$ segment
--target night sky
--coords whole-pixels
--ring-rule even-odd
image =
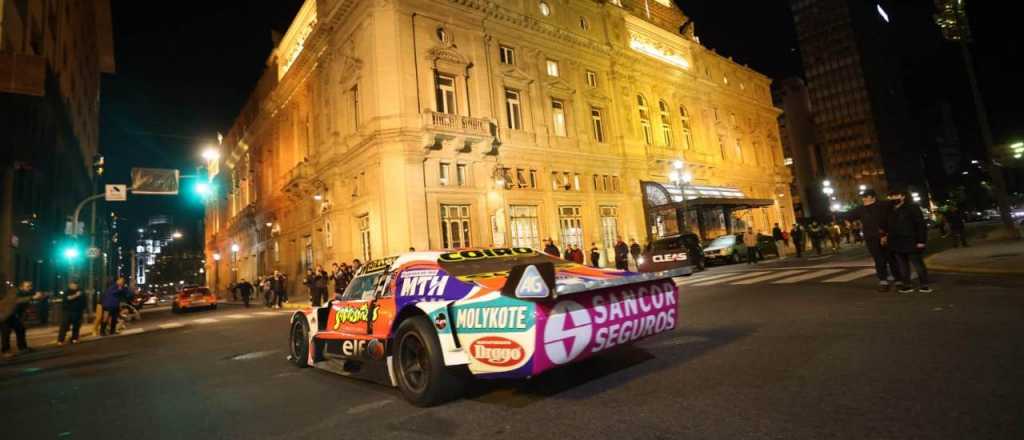
[[[276,0],[265,2],[214,0],[153,3],[130,0],[113,0],[113,11],[117,74],[104,78],[101,111],[101,145],[108,164],[107,183],[128,183],[131,166],[178,168],[187,174],[202,162],[198,155],[202,145],[216,141],[216,132],[226,133],[255,84],[272,49],[271,29],[284,31],[303,1],[299,0]],[[677,4],[694,20],[701,43],[776,80],[803,73],[787,0],[736,1],[677,0]],[[1021,13],[1016,2],[987,2],[975,0],[968,3],[977,42],[975,51],[981,84],[989,105],[997,143],[1021,135],[1022,70],[1020,66],[1021,40],[1019,25],[1010,22]],[[931,24],[932,0],[900,0],[897,11],[890,11],[894,25],[901,26],[908,55],[904,60],[907,73],[907,95],[912,104],[924,105],[938,97],[952,101],[959,119],[973,125],[973,115],[957,50],[940,40],[938,30]],[[202,204],[188,196],[139,196],[113,208],[134,226],[154,214],[170,214],[189,240],[197,238]],[[969,133],[961,135],[968,142],[977,135]],[[200,241],[191,242],[198,250]]]

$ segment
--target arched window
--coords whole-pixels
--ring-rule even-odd
[[[638,95],[637,100],[641,126],[644,142],[649,145],[653,144],[653,134],[650,119],[648,105],[646,100],[642,95]]]
[[[663,144],[666,146],[672,146],[672,135],[670,119],[670,112],[668,104],[663,100],[659,100],[659,109]]]
[[[679,109],[681,125],[682,126],[683,146],[684,149],[689,149],[693,148],[693,142],[690,121],[690,116],[688,111],[684,105],[680,105]]]

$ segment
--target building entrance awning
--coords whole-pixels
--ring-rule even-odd
[[[684,207],[683,201],[685,196],[685,206],[689,208],[700,207],[728,207],[732,209],[740,209],[770,206],[776,202],[771,199],[760,199],[747,197],[742,191],[736,188],[699,185],[685,185],[685,190],[675,185],[667,185],[656,182],[641,182],[644,195],[645,205],[650,208],[676,207],[680,208]]]

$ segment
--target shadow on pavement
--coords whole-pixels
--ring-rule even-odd
[[[632,345],[628,345],[595,355],[580,362],[546,372],[529,380],[480,380],[472,382],[465,398],[480,402],[516,408],[522,408],[543,399],[556,396],[568,399],[588,399],[607,390],[667,368],[677,367],[710,351],[734,342],[753,333],[754,327],[724,327],[706,330],[681,329]]]

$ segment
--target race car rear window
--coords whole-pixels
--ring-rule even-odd
[[[564,260],[527,248],[494,248],[490,249],[472,250],[442,254],[438,260],[441,267],[450,274],[456,277],[510,271],[514,266],[526,264],[537,264],[549,262],[557,265],[564,264]]]

